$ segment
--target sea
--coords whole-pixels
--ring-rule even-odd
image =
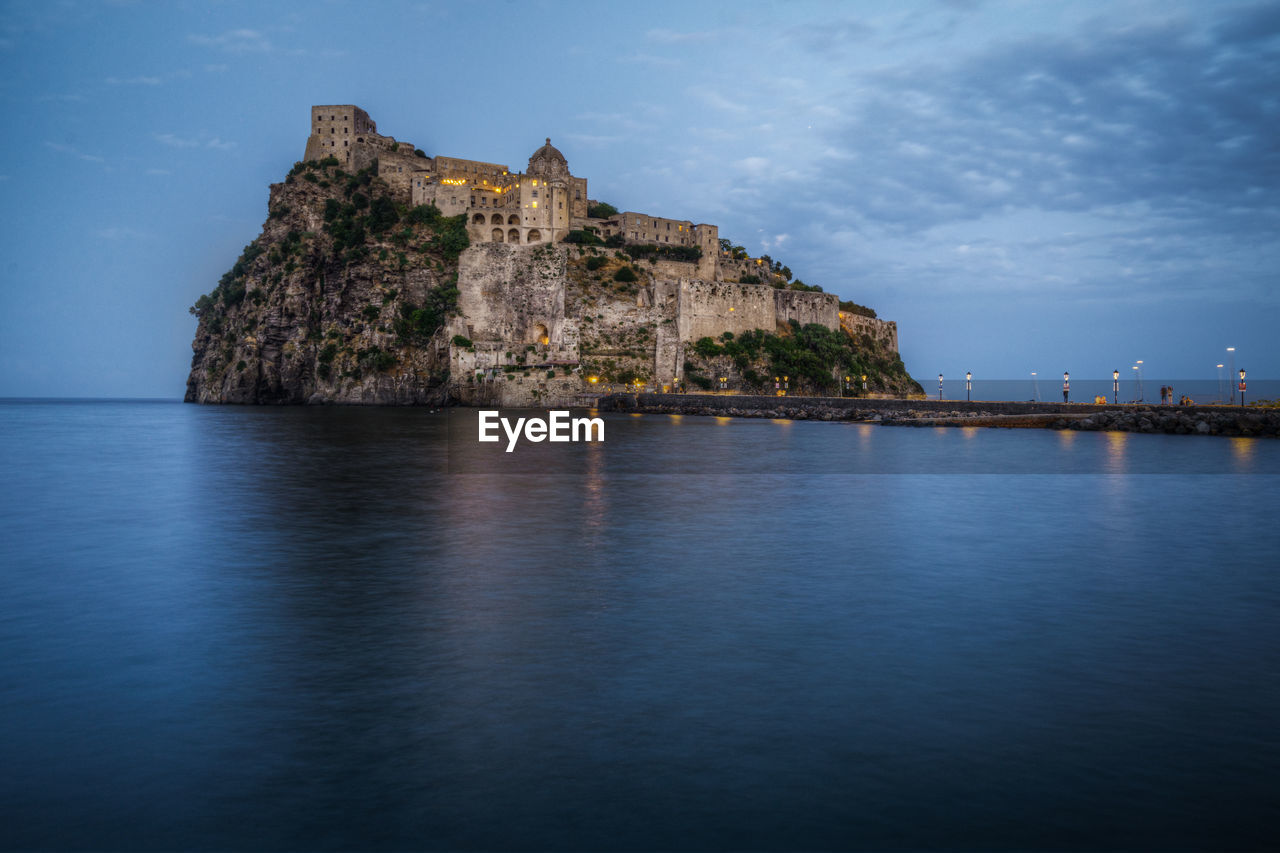
[[[1061,850],[1262,850],[1280,845],[1280,440],[991,429],[902,428],[800,421],[602,414],[603,442],[479,443],[474,412],[334,407],[208,407],[170,401],[0,400],[0,848],[8,850],[463,850],[470,851]]]

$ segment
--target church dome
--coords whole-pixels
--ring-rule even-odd
[[[546,143],[530,156],[527,173],[531,175],[541,175],[551,177],[565,177],[569,175],[566,158],[558,149],[551,145],[550,138],[546,138]]]

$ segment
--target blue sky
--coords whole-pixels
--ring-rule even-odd
[[[722,236],[783,261],[801,278],[897,320],[906,367],[923,382],[940,372],[1006,379],[1059,372],[1097,379],[1144,359],[1147,377],[1212,378],[1229,345],[1254,379],[1280,378],[1280,186],[1280,4],[1187,2],[643,3],[492,2],[491,3],[7,3],[0,7],[0,91],[7,119],[0,126],[0,396],[181,396],[195,322],[185,309],[214,285],[266,218],[267,189],[302,155],[312,103],[357,103],[388,133],[429,152],[523,166],[548,135],[597,197],[624,209],[718,224]]]

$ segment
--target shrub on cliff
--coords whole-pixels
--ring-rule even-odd
[[[413,208],[406,214],[405,218],[408,223],[413,224],[432,225],[442,218],[442,212],[432,203],[428,203],[423,205],[419,205]]]
[[[601,245],[605,242],[595,234],[585,230],[579,230],[576,229],[571,231],[563,238],[563,242],[568,243],[590,245]]]
[[[461,252],[467,248],[470,243],[466,228],[466,215],[462,214],[454,217],[442,217],[432,226],[438,236],[433,245],[440,250],[443,255],[450,260],[455,260]]]
[[[614,280],[627,283],[638,281],[638,277],[632,267],[625,265],[616,270],[613,276]]]
[[[368,226],[370,233],[381,234],[398,224],[400,218],[394,201],[388,196],[383,195],[377,197],[371,202],[368,220]]]
[[[848,300],[841,300],[839,303],[839,309],[845,312],[868,317],[873,318],[877,317],[875,310]]]
[[[616,207],[606,202],[600,202],[589,206],[587,216],[591,218],[606,219],[617,215],[618,211]]]
[[[701,338],[695,342],[693,348],[696,353],[702,357],[709,358],[724,354],[726,350],[715,342],[713,338],[708,336]]]
[[[659,258],[685,262],[697,262],[702,256],[701,247],[691,246],[644,244],[626,246],[625,251],[634,261],[643,258],[655,259]]]
[[[592,271],[598,270],[606,264],[607,260],[603,256],[593,255],[586,259],[585,265],[587,270]]]

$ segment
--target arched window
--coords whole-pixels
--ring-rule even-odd
[[[508,241],[514,243],[520,243],[520,237],[518,229],[513,228],[509,229],[508,236]]]
[[[531,334],[532,342],[544,345],[549,345],[549,337],[547,327],[541,323],[534,324]]]
[[[539,229],[531,229],[528,233],[526,242],[528,243],[541,242],[541,237]]]
[[[503,217],[500,213],[496,213],[492,215],[491,224],[496,225],[503,225]]]
[[[492,241],[496,243],[500,243],[504,242],[504,236],[503,232],[501,228],[494,228],[492,231]]]
[[[483,213],[478,213],[473,216],[473,224],[485,224],[485,217]]]
[[[519,216],[513,214],[508,217],[507,224],[512,225],[516,225],[520,224]]]

